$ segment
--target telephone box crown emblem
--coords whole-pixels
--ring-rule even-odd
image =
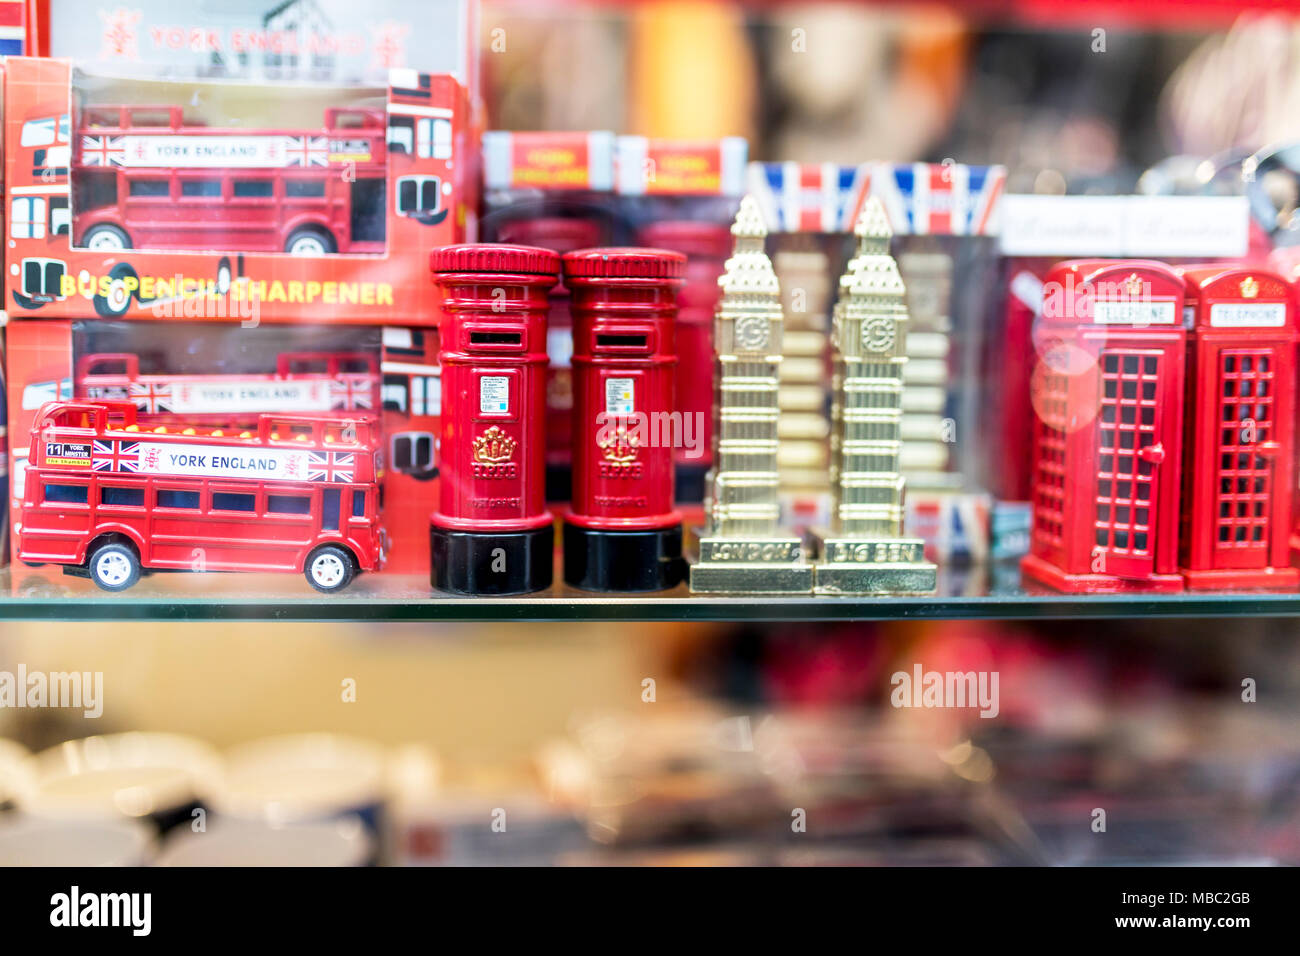
[[[516,445],[515,440],[506,434],[497,426],[493,425],[473,440],[473,453],[474,461],[481,463],[497,463],[509,461],[513,458]]]
[[[1241,295],[1245,298],[1255,298],[1259,293],[1259,282],[1252,276],[1246,276],[1240,283],[1239,287]]]
[[[1125,289],[1128,296],[1136,298],[1141,296],[1144,290],[1144,283],[1137,273],[1131,273],[1129,277],[1125,280]]]
[[[628,434],[626,427],[620,425],[613,434],[599,439],[597,445],[603,449],[605,460],[618,465],[627,465],[633,463],[637,457],[640,442],[638,436]]]

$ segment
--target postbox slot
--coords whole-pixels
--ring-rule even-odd
[[[648,347],[649,337],[645,334],[615,333],[596,333],[595,343],[598,348],[612,348],[644,350]]]
[[[511,346],[518,347],[523,345],[523,332],[501,332],[469,331],[469,341],[471,345],[486,346]]]

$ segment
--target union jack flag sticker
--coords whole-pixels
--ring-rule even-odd
[[[139,464],[140,442],[134,441],[94,440],[92,450],[92,470],[97,471],[139,472]]]
[[[351,453],[311,451],[309,455],[308,469],[308,480],[315,482],[352,482],[355,468],[355,455]]]
[[[172,388],[171,384],[163,384],[131,382],[129,386],[130,397],[140,411],[151,413],[156,413],[171,410]]]
[[[329,384],[332,409],[339,410],[362,409],[368,409],[372,408],[371,389],[372,382],[368,379],[345,379],[333,379]]]
[[[329,166],[329,146],[327,137],[286,137],[287,165],[303,167],[310,166]]]
[[[91,166],[124,166],[125,153],[124,137],[90,136],[83,136],[81,143],[82,160],[84,165]]]

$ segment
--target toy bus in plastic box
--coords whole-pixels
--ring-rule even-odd
[[[384,253],[387,123],[382,109],[326,109],[322,128],[266,131],[187,124],[180,106],[100,106],[85,109],[72,146],[76,246],[109,253],[134,248],[278,252],[314,256],[336,253]]]
[[[133,402],[52,402],[41,409],[33,429],[20,518],[16,528],[18,558],[30,565],[59,564],[70,574],[88,576],[105,591],[122,591],[132,586],[146,570],[301,571],[312,586],[325,594],[340,591],[360,572],[382,568],[386,554],[386,535],[379,522],[379,496],[369,422],[340,417],[261,415],[256,429],[239,432],[165,426],[141,429]]]
[[[131,401],[142,419],[155,423],[179,422],[234,425],[255,422],[261,413],[354,413],[359,416],[378,416],[380,405],[380,370],[377,356],[362,352],[286,352],[276,355],[276,371],[271,374],[141,374],[138,354],[105,352],[82,355],[77,361],[74,376],[74,397],[79,400]]]

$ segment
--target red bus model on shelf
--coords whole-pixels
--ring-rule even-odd
[[[335,253],[380,253],[384,252],[387,166],[385,110],[326,108],[323,126],[313,129],[257,130],[209,127],[185,122],[181,106],[102,106],[83,109],[73,142],[74,245],[108,253],[134,248],[276,252],[313,256]]]
[[[358,572],[381,568],[386,556],[386,535],[378,522],[379,502],[369,422],[341,417],[262,415],[256,429],[239,432],[163,426],[142,430],[135,405],[128,402],[62,402],[43,406],[33,428],[20,520],[16,525],[18,558],[30,564],[61,564],[66,573],[88,576],[103,590],[121,591],[135,584],[143,570],[301,571],[316,590],[331,594],[347,586]]]
[[[140,420],[163,424],[172,421],[230,425],[255,423],[261,413],[310,413],[349,412],[361,416],[379,416],[380,376],[378,357],[361,352],[295,352],[279,354],[273,374],[140,374],[138,354],[126,353],[90,353],[78,358],[74,376],[75,399],[125,401],[134,402]]]
[[[1136,590],[1178,591],[1184,588],[1178,560],[1185,368],[1187,341],[1184,325],[1184,281],[1175,270],[1158,261],[1085,260],[1059,264],[1045,278],[1043,316],[1034,336],[1038,357],[1033,376],[1033,519],[1029,554],[1022,561],[1023,573],[1063,592],[1110,592]]]

